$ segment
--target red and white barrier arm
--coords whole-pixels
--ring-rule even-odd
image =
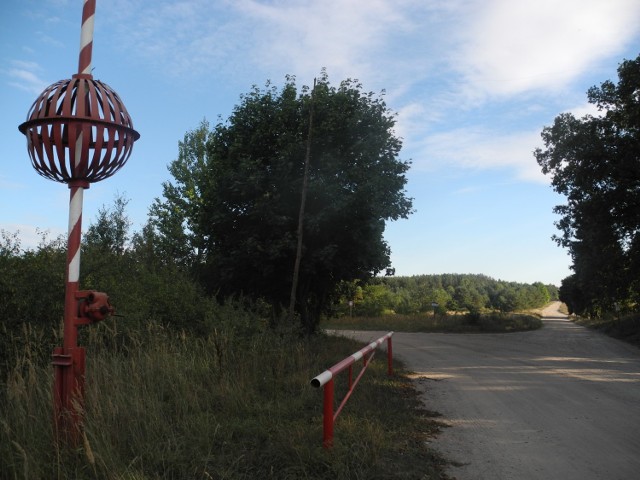
[[[386,335],[371,343],[357,352],[344,359],[315,377],[311,381],[311,385],[316,388],[324,386],[328,381],[351,365],[360,360],[367,354],[375,349],[385,341],[388,341],[388,352],[389,359],[392,359],[392,353],[390,340],[394,332],[389,332]],[[392,362],[389,360],[389,373],[392,374]]]
[[[376,348],[384,342],[387,341],[388,374],[393,375],[392,360],[392,347],[391,338],[394,332],[389,332],[384,336],[375,341],[331,367],[312,379],[310,383],[314,387],[318,388],[323,387],[323,447],[330,448],[333,443],[333,427],[336,420],[360,379],[365,372],[369,361],[373,357]],[[334,377],[338,374],[348,368],[348,391],[338,407],[334,414]],[[352,381],[352,365],[363,358],[364,363],[363,367],[355,381]]]

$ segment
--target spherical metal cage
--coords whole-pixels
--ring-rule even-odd
[[[77,74],[71,79],[59,81],[47,87],[32,105],[27,116],[27,121],[20,125],[19,130],[27,137],[27,146],[32,165],[39,174],[49,179],[63,183],[79,181],[93,183],[110,177],[124,165],[130,156],[134,142],[139,138],[139,133],[133,129],[132,120],[118,94],[107,85],[86,74]]]

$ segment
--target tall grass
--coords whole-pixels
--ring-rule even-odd
[[[292,331],[274,331],[258,325],[254,317],[230,308],[205,336],[196,336],[150,323],[141,328],[119,332],[113,319],[83,330],[82,340],[87,349],[86,389],[83,439],[75,450],[57,442],[52,423],[52,367],[42,360],[49,345],[38,343],[41,333],[34,328],[24,330],[14,351],[14,359],[5,378],[0,379],[0,479],[229,479],[284,478],[341,479],[374,478],[442,478],[439,457],[428,450],[425,440],[439,428],[429,413],[421,410],[419,398],[399,364],[394,367],[401,373],[387,378],[384,361],[374,361],[336,424],[335,447],[330,451],[322,450],[322,393],[309,387],[308,380],[329,366],[363,346],[350,340],[323,336],[305,338]]]
[[[420,332],[433,333],[437,332],[452,333],[501,333],[534,330],[542,327],[542,321],[538,316],[527,314],[515,314],[488,313],[486,314],[448,315],[400,315],[396,314],[373,317],[351,317],[345,316],[340,318],[328,320],[324,326],[331,329],[380,330],[389,330],[409,332]]]

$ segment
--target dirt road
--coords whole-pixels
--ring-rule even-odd
[[[433,446],[460,466],[451,468],[448,474],[459,480],[596,480],[640,480],[640,349],[570,323],[553,305],[545,311],[544,328],[533,332],[505,334],[423,334],[395,333],[393,339],[394,355],[400,357],[415,374],[427,407],[443,414],[445,422],[450,425],[433,442]],[[377,338],[387,332],[353,332],[349,334],[364,341]]]

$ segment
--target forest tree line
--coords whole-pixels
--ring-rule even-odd
[[[541,308],[551,301],[558,299],[558,289],[555,285],[538,282],[530,284],[497,280],[483,274],[439,274],[437,275],[422,275],[403,277],[375,277],[365,284],[354,282],[344,284],[338,310],[342,314],[350,314],[356,316],[377,316],[385,314],[397,314],[410,315],[434,312],[443,314],[447,312],[465,312],[476,314],[486,311],[510,312]]]

